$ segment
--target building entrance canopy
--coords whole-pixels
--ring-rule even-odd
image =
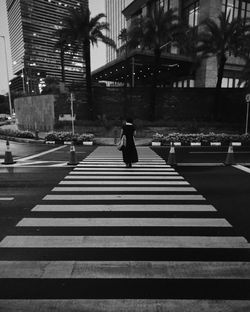
[[[127,84],[133,87],[133,86],[150,85],[152,82],[152,78],[154,70],[154,57],[152,51],[146,51],[136,50],[129,54],[127,58],[124,55],[92,72],[92,79],[93,83],[104,82],[110,82],[119,85]],[[173,54],[165,54],[161,56],[161,60],[158,75],[158,84],[161,86],[172,86],[173,82],[183,79],[192,78],[193,73],[193,61],[189,58],[184,56]]]

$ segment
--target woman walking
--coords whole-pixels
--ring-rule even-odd
[[[125,123],[122,127],[121,134],[121,140],[124,135],[125,137],[125,143],[123,149],[122,147],[123,160],[126,165],[126,167],[130,168],[132,167],[132,163],[134,163],[138,162],[138,156],[137,151],[135,145],[134,137],[135,133],[135,126],[133,125],[133,121],[131,118],[127,118]]]

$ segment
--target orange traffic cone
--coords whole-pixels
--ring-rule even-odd
[[[176,166],[177,165],[176,161],[175,152],[175,148],[173,143],[171,141],[170,147],[170,151],[168,157],[167,164],[172,166]]]
[[[226,159],[224,163],[226,166],[233,165],[235,164],[234,155],[232,143],[229,144],[231,145],[229,145],[227,154]]]
[[[74,143],[72,141],[70,148],[70,158],[68,164],[69,165],[76,165],[78,164],[76,155]]]
[[[13,160],[12,153],[10,149],[10,144],[8,139],[6,142],[6,149],[5,156],[3,164],[7,165],[12,164],[16,163]]]

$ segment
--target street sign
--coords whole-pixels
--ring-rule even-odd
[[[250,93],[248,94],[246,94],[245,98],[246,102],[250,102]]]

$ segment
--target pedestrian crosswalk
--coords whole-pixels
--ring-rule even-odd
[[[139,162],[131,168],[126,168],[121,160],[121,153],[114,148],[102,146],[96,149],[78,165],[33,208],[30,215],[20,220],[13,231],[0,242],[0,311],[153,311],[183,311],[187,312],[206,311],[250,311],[250,245],[245,238],[236,233],[231,224],[188,182],[148,147],[138,147]]]

